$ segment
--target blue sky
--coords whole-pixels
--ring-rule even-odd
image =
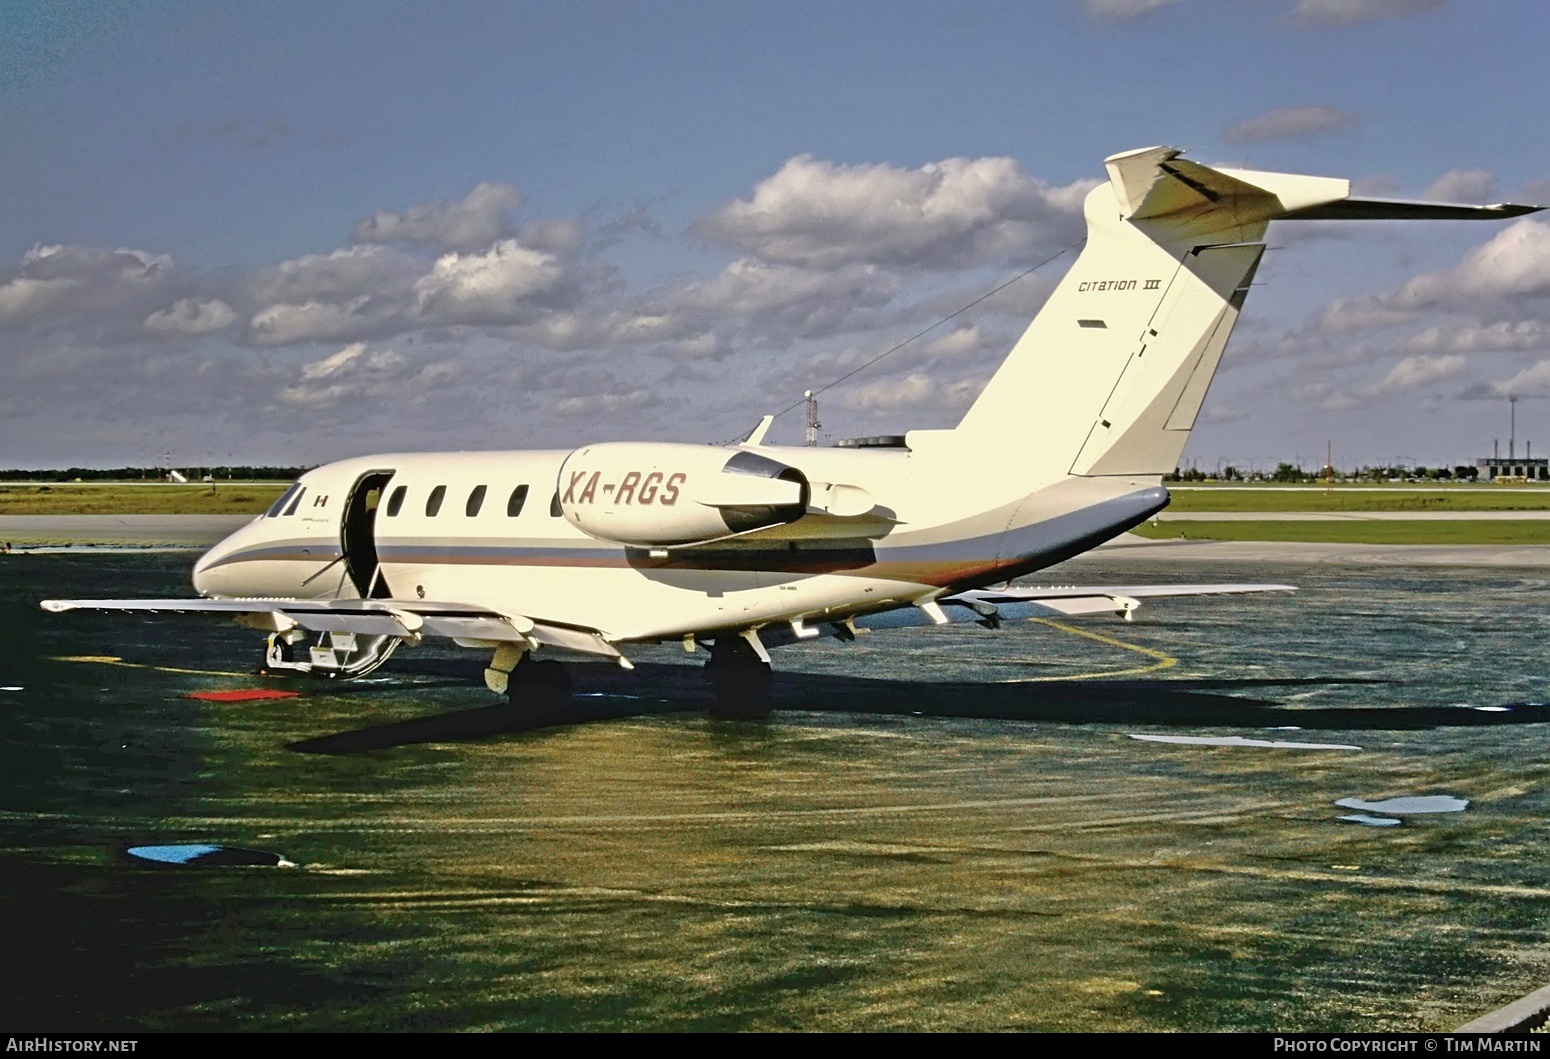
[[[1550,143],[1544,135],[1546,8],[1541,3],[1416,0],[1091,0],[1085,3],[658,3],[9,3],[0,16],[0,466],[121,465],[170,451],[178,463],[318,462],[355,453],[402,448],[560,447],[627,437],[725,441],[1080,237],[1079,200],[1112,152],[1166,142],[1202,161],[1349,177],[1370,194],[1480,201],[1550,201]],[[1205,466],[1321,460],[1330,440],[1338,463],[1470,461],[1506,435],[1506,393],[1518,393],[1518,438],[1550,442],[1550,223],[1531,218],[1503,224],[1282,225],[1185,458]],[[1063,258],[822,396],[825,433],[833,437],[953,424],[1068,261]],[[793,412],[772,436],[796,443],[802,424]]]

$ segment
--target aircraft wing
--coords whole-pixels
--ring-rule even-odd
[[[1182,584],[1178,585],[1010,587],[999,589],[980,589],[961,592],[940,600],[941,604],[958,603],[974,609],[975,604],[989,604],[996,607],[1004,617],[1038,616],[1045,612],[1073,615],[1112,611],[1125,616],[1128,620],[1142,599],[1160,597],[1232,594],[1278,591],[1297,591],[1294,585],[1245,583],[1241,584]],[[1025,615],[1016,611],[1031,608]]]
[[[387,635],[410,639],[426,635],[469,641],[540,644],[606,657],[625,665],[622,654],[599,629],[502,612],[472,604],[423,600],[375,599],[190,599],[96,600],[42,600],[41,608],[55,613],[76,610],[225,614],[254,629],[283,633],[298,628],[313,632],[346,632],[364,635]],[[766,646],[777,647],[816,635],[848,636],[858,629],[881,629],[971,621],[997,628],[1003,621],[1112,612],[1130,621],[1144,598],[1296,590],[1293,585],[1244,583],[1179,585],[1010,587],[962,591],[921,605],[907,605],[857,617],[847,624],[823,623],[800,632],[779,622],[761,629]]]
[[[411,639],[422,634],[462,640],[532,642],[620,660],[621,654],[597,629],[502,612],[468,603],[389,599],[190,599],[98,600],[42,600],[41,607],[51,612],[82,610],[226,614],[251,627],[270,632],[285,632],[295,628],[318,632],[348,632],[365,635],[388,635]]]
[[[1240,584],[1200,584],[1112,586],[1010,586],[1005,588],[968,590],[942,597],[926,605],[899,608],[857,618],[853,623],[857,628],[875,629],[969,621],[996,627],[1003,621],[1042,617],[1070,616],[1111,612],[1130,620],[1143,599],[1156,597],[1231,594],[1296,590],[1294,585],[1244,583]]]

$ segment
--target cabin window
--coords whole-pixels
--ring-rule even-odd
[[[561,517],[563,513],[561,505],[559,492],[556,490],[552,497],[549,510],[550,517]]]
[[[303,487],[298,483],[292,483],[289,487],[271,506],[266,513],[266,517],[273,518],[279,515],[296,492]]]
[[[407,489],[406,485],[399,485],[393,491],[386,506],[386,516],[393,517],[398,515],[406,495]]]
[[[304,487],[297,491],[295,496],[285,510],[284,515],[289,516],[295,513],[306,491]]]
[[[465,506],[465,513],[468,518],[477,516],[482,506],[487,490],[487,486],[482,484],[475,487],[470,493]]]
[[[437,515],[444,499],[446,491],[446,485],[438,485],[432,490],[427,499],[425,513],[427,517],[433,517]]]
[[[528,495],[529,487],[526,483],[515,487],[508,500],[507,511],[508,517],[516,517],[520,515]]]

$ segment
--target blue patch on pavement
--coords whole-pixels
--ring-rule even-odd
[[[273,852],[207,844],[178,844],[129,847],[125,851],[128,855],[139,859],[163,864],[229,866],[293,866],[291,862]]]

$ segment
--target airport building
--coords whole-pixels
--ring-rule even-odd
[[[1550,481],[1550,459],[1521,457],[1496,457],[1477,459],[1476,465],[1479,470],[1479,480],[1505,480]]]
[[[1517,395],[1507,395],[1510,409],[1508,455],[1504,460],[1499,454],[1499,441],[1493,443],[1493,457],[1476,459],[1479,480],[1550,481],[1550,459],[1531,459],[1532,443],[1526,441],[1524,457],[1519,458],[1515,455],[1516,445],[1516,404],[1519,399]]]

